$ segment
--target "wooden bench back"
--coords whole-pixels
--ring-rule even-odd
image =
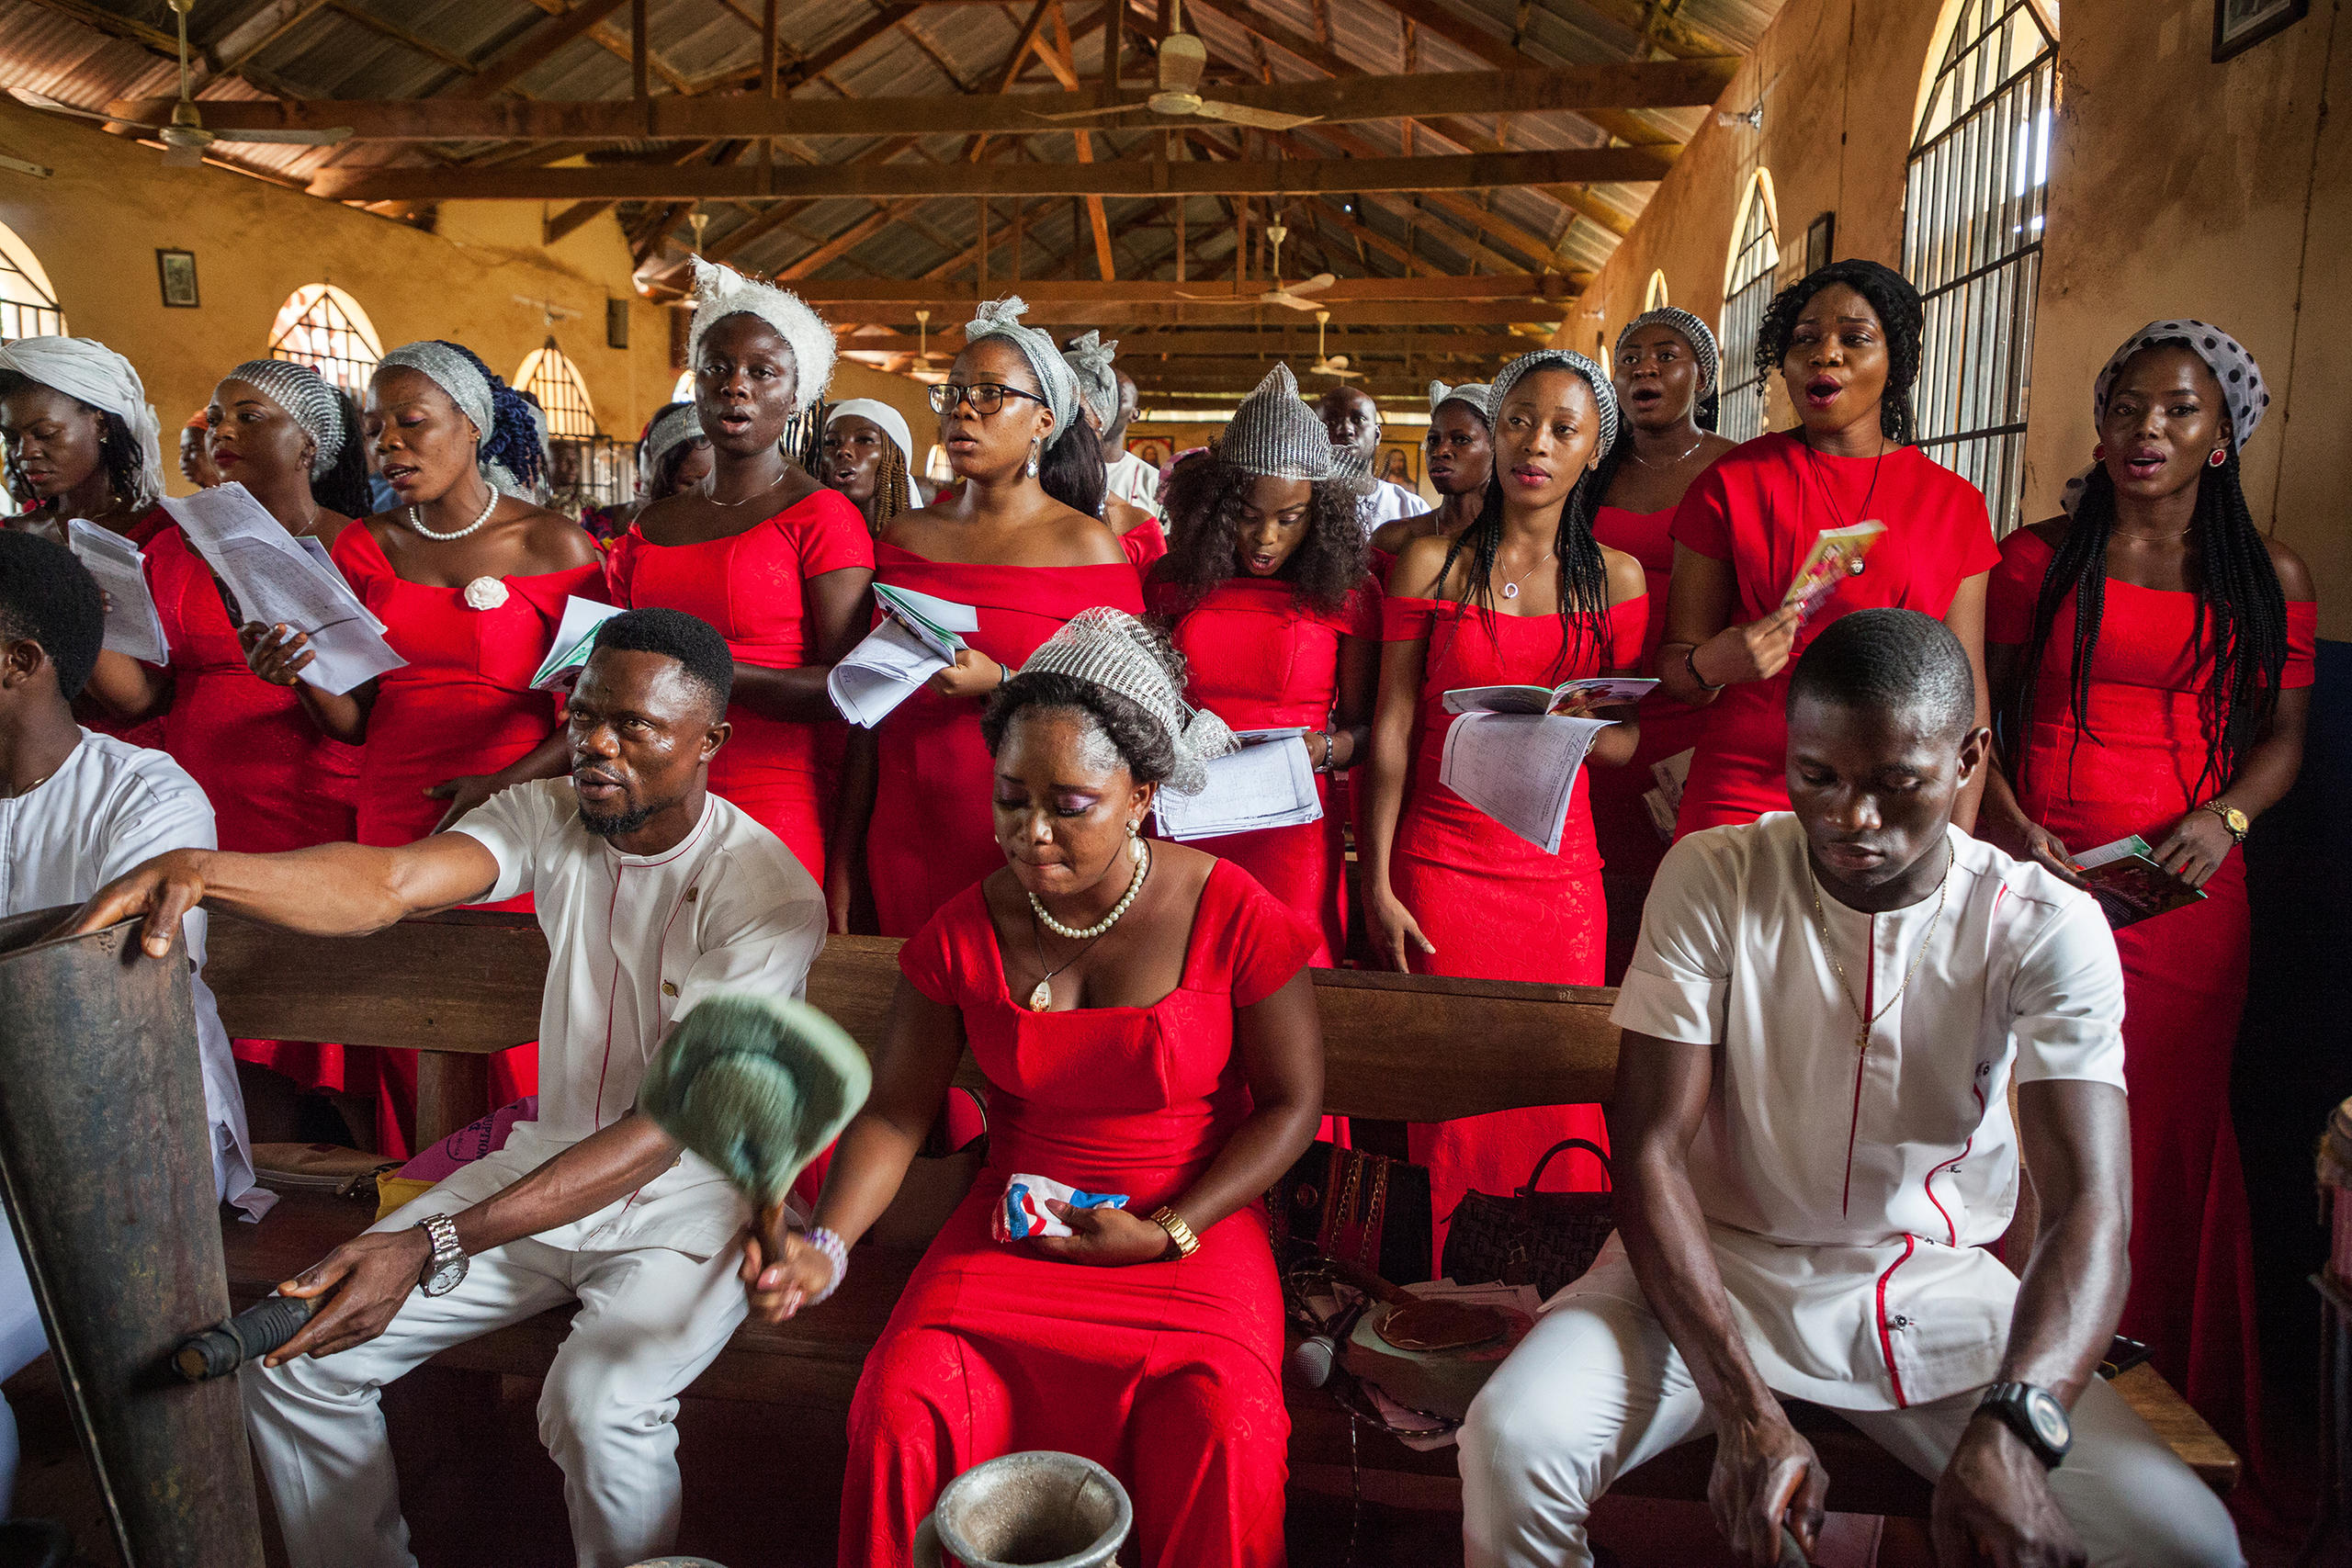
[[[310,938],[218,917],[212,924],[206,974],[231,1036],[335,1043],[481,1055],[535,1039],[548,954],[545,938],[529,916],[461,911],[410,921],[364,938]],[[1607,1018],[1614,990],[1317,969],[1312,973],[1327,1048],[1326,1107],[1335,1113],[1389,1120],[1436,1121],[1526,1106],[1603,1100],[1613,1082],[1619,1032]],[[812,968],[807,995],[870,1051],[878,1043],[898,978],[896,938],[833,937]]]

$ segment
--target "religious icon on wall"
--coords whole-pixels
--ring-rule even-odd
[[[2214,28],[2211,60],[2222,62],[2281,31],[2308,14],[2309,0],[2214,0]]]
[[[1155,469],[1165,468],[1169,455],[1169,447],[1166,442],[1155,437],[1132,438],[1126,443],[1127,452]]]
[[[196,257],[191,251],[158,248],[156,254],[163,306],[169,308],[198,308],[199,297]]]
[[[1419,445],[1384,442],[1378,450],[1374,464],[1376,478],[1410,489],[1418,488],[1420,448]]]

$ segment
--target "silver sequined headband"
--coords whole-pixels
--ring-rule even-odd
[[[1606,452],[1615,441],[1620,423],[1620,409],[1611,383],[1597,364],[1573,350],[1548,348],[1520,355],[1506,364],[1494,381],[1489,404],[1498,423],[1509,394],[1518,380],[1533,372],[1553,368],[1566,369],[1580,377],[1589,387],[1599,407],[1600,426],[1598,451]]]
[[[348,439],[343,410],[335,393],[312,367],[281,359],[247,360],[232,368],[222,380],[241,380],[254,387],[284,411],[315,443],[309,476],[314,480],[330,472]]]
[[[424,340],[401,346],[384,355],[377,369],[402,367],[419,371],[438,385],[474,425],[485,446],[491,442],[495,427],[496,404],[489,379],[464,356],[439,341]]]
[[[1294,375],[1286,365],[1279,362],[1240,405],[1216,446],[1219,460],[1255,476],[1322,481],[1335,476],[1335,449],[1320,419],[1301,399]]]
[[[1668,306],[1648,310],[1630,321],[1619,335],[1614,352],[1622,360],[1627,341],[1636,330],[1650,325],[1664,325],[1683,337],[1689,344],[1697,364],[1698,377],[1693,398],[1702,401],[1716,384],[1720,359],[1719,349],[1712,330],[1697,316],[1679,308]]]
[[[1119,400],[1117,382],[1113,366],[1118,344],[1114,341],[1104,343],[1097,331],[1091,330],[1073,341],[1063,354],[1075,377],[1082,404],[1106,430],[1115,422]]]
[[[1450,400],[1459,401],[1471,409],[1491,428],[1493,419],[1491,398],[1493,389],[1490,385],[1471,383],[1449,387],[1441,380],[1432,380],[1429,385],[1430,412],[1433,416],[1443,403]]]
[[[1021,673],[1058,673],[1102,687],[1132,702],[1161,725],[1170,739],[1177,761],[1166,786],[1184,795],[1196,794],[1206,785],[1206,761],[1237,750],[1238,742],[1226,722],[1206,709],[1194,709],[1185,702],[1163,659],[1161,647],[1139,620],[1119,610],[1099,606],[1081,610],[1036,649],[1022,667]]]
[[[1077,376],[1049,334],[1018,321],[1028,306],[1019,296],[1009,296],[980,306],[974,319],[965,328],[967,344],[988,336],[1004,336],[1022,352],[1037,380],[1054,422],[1046,440],[1049,446],[1068,429],[1076,413],[1080,394]]]

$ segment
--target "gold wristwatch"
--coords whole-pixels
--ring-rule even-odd
[[[2243,844],[2249,829],[2250,820],[2243,811],[2219,799],[2205,802],[2199,808],[2216,815],[2223,823],[2237,843]]]
[[[1167,1233],[1177,1258],[1181,1259],[1193,1256],[1202,1244],[1188,1224],[1169,1206],[1162,1206],[1149,1217]]]

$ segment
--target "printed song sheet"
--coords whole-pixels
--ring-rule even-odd
[[[162,665],[169,660],[168,644],[143,571],[143,556],[139,547],[121,536],[78,517],[68,522],[68,544],[107,596],[102,647],[150,664]]]
[[[1574,781],[1595,735],[1611,722],[1577,717],[1477,713],[1456,718],[1444,741],[1440,781],[1502,826],[1549,853],[1557,854]]]
[[[1242,732],[1242,749],[1207,762],[1208,784],[1198,795],[1187,796],[1164,787],[1157,795],[1154,808],[1161,831],[1172,840],[1188,840],[1298,825],[1319,820],[1324,813],[1303,730]]]

